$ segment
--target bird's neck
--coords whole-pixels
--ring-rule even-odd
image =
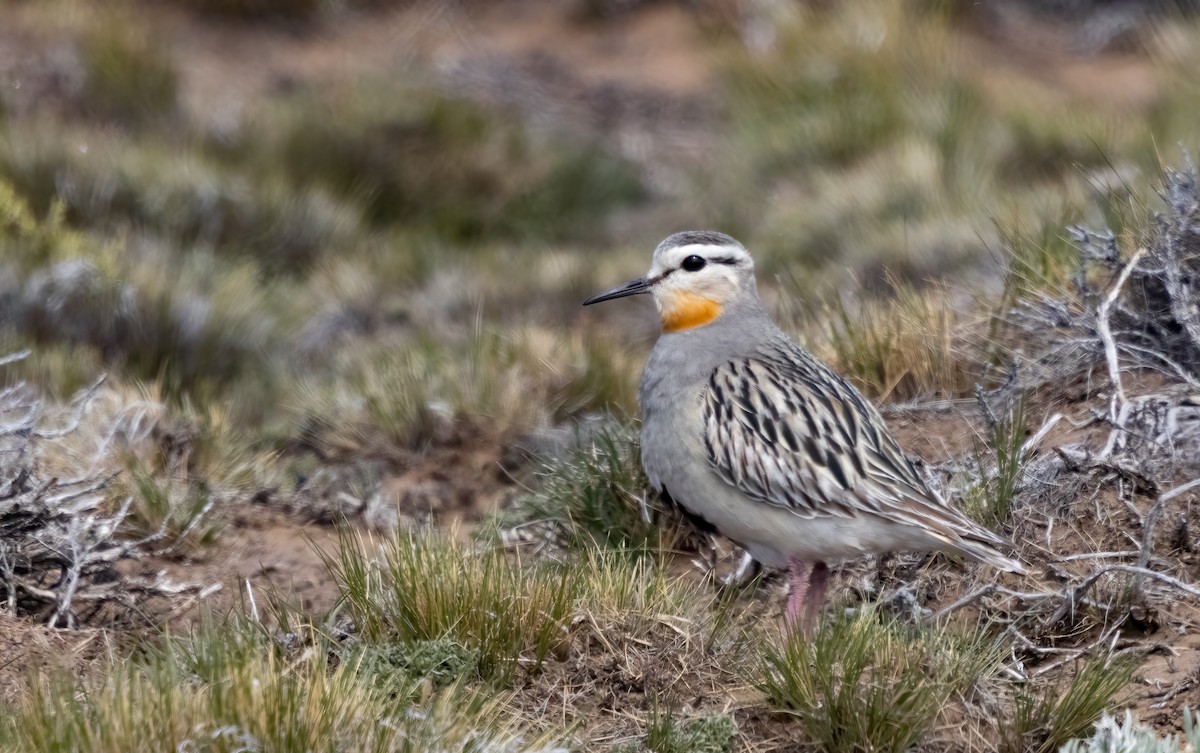
[[[678,292],[668,298],[658,300],[660,316],[664,333],[673,333],[704,326],[716,320],[723,312],[723,306],[717,301],[694,293]]]

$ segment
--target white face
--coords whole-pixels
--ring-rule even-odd
[[[656,253],[646,279],[652,282],[652,293],[660,307],[671,307],[676,300],[684,296],[697,296],[723,305],[743,293],[753,280],[753,263],[748,253],[741,246],[694,244],[674,247]]]

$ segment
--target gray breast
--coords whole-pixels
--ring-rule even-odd
[[[660,337],[647,362],[639,389],[639,401],[642,418],[642,454],[644,466],[652,484],[659,489],[673,479],[677,482],[681,476],[699,476],[716,478],[708,464],[704,446],[703,405],[710,377],[716,368],[730,359],[754,351],[758,338],[750,337],[727,316],[714,323],[695,330],[665,334]],[[766,332],[767,327],[758,327],[755,331]]]

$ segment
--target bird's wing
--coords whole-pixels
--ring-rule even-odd
[[[970,522],[931,491],[893,440],[877,411],[847,382],[799,348],[771,357],[740,358],[726,363],[713,371],[705,398],[704,421],[706,448],[710,465],[726,481],[757,502],[782,507],[804,518],[878,516],[896,523],[919,526],[950,543],[979,538],[990,544],[1003,544],[999,538]]]

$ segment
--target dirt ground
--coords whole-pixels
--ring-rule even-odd
[[[0,703],[14,703],[25,686],[25,680],[32,672],[44,672],[59,669],[74,672],[84,671],[88,664],[104,654],[109,647],[111,638],[105,630],[99,628],[72,630],[53,629],[18,618],[0,612]]]

